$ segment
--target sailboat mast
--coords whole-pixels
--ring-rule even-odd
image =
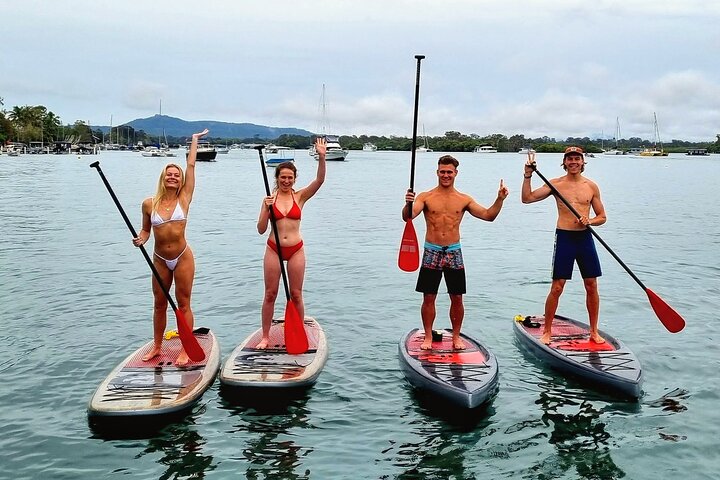
[[[656,112],[653,113],[654,117],[655,138],[657,144],[660,146],[660,151],[663,151],[663,148],[659,133],[659,128],[657,120]]]

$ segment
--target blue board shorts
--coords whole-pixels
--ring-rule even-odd
[[[552,279],[571,279],[574,263],[577,262],[582,278],[596,278],[602,275],[600,264],[591,231],[589,229],[583,230],[566,230],[556,229],[555,243],[554,247],[553,260]]]
[[[466,293],[466,282],[464,266],[460,243],[442,246],[425,241],[423,259],[416,286],[416,291],[428,294],[437,294],[442,276],[444,276],[449,295],[461,295]]]

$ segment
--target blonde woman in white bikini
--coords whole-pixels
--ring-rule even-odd
[[[185,238],[187,219],[195,185],[195,167],[198,139],[209,132],[206,128],[203,132],[193,134],[187,158],[186,172],[177,164],[168,164],[160,175],[156,195],[144,200],[142,204],[142,229],[133,241],[134,245],[139,247],[148,241],[152,229],[154,236],[154,249],[153,262],[167,289],[175,282],[175,294],[178,308],[182,311],[192,330],[193,326],[193,315],[190,304],[195,268],[193,253]],[[162,342],[167,322],[167,313],[168,301],[153,275],[152,286],[154,299],[153,326],[154,347],[142,360],[148,361],[161,353]],[[183,348],[175,361],[176,366],[185,366],[190,361]]]

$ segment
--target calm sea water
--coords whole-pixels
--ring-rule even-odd
[[[264,401],[225,399],[216,382],[190,413],[165,427],[147,432],[94,432],[88,425],[85,406],[96,387],[117,363],[151,337],[150,272],[96,172],[87,165],[97,159],[133,222],[139,224],[141,199],[152,194],[164,162],[127,152],[105,152],[95,157],[57,156],[0,157],[0,349],[0,446],[3,478],[95,479],[100,478],[280,478],[303,479],[450,478],[597,479],[718,478],[719,379],[720,233],[715,202],[720,166],[719,156],[694,158],[676,155],[661,159],[598,157],[590,160],[585,173],[600,184],[609,222],[596,230],[637,276],[684,316],[688,326],[679,334],[669,334],[655,316],[642,289],[601,249],[601,327],[626,342],[644,365],[644,394],[638,402],[624,402],[579,386],[522,355],[512,336],[513,316],[541,312],[547,289],[556,207],[549,201],[523,206],[519,198],[524,157],[517,154],[457,154],[461,163],[457,186],[487,206],[494,200],[501,177],[512,190],[500,217],[492,224],[466,216],[461,229],[468,279],[465,332],[484,341],[498,356],[501,374],[499,393],[487,409],[470,413],[440,407],[407,387],[397,361],[397,342],[406,331],[419,325],[420,294],[414,292],[415,274],[401,272],[395,264],[403,226],[399,214],[409,179],[410,153],[352,151],[347,162],[329,163],[326,183],[302,213],[307,256],[306,313],[317,318],[326,331],[332,354],[316,385],[299,398]],[[219,338],[224,356],[259,325],[264,239],[256,233],[255,224],[264,188],[256,152],[236,150],[212,163],[197,164],[197,187],[186,231],[198,261],[193,302],[197,325],[211,327]],[[580,280],[568,282],[558,313],[585,320],[584,294]],[[437,153],[418,154],[415,185],[417,191],[434,187]],[[539,169],[549,178],[562,174],[559,154],[538,155]],[[316,164],[304,151],[295,151],[302,186],[312,178]],[[449,327],[447,298],[439,296],[437,327]],[[425,227],[420,218],[414,223],[421,238]]]

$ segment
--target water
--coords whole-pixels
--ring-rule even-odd
[[[409,179],[409,153],[352,151],[347,162],[329,163],[326,183],[302,213],[307,257],[306,310],[324,326],[332,352],[317,385],[298,398],[239,402],[221,396],[217,381],[191,413],[160,429],[119,434],[90,430],[85,407],[96,387],[116,364],[151,336],[150,272],[96,172],[87,165],[97,159],[132,221],[139,225],[141,199],[152,194],[164,162],[127,152],[106,152],[94,157],[58,156],[0,157],[0,315],[1,325],[0,450],[3,454],[1,478],[95,479],[100,478],[314,478],[399,478],[650,479],[684,475],[694,479],[716,478],[720,462],[716,442],[719,371],[718,339],[720,229],[715,202],[720,166],[717,156],[698,158],[676,155],[660,159],[595,157],[585,173],[600,184],[609,222],[597,231],[644,283],[682,314],[689,324],[681,334],[669,334],[651,310],[645,292],[601,249],[601,328],[621,338],[640,357],[645,373],[644,394],[638,402],[625,402],[576,385],[521,354],[511,332],[514,315],[540,313],[547,292],[555,208],[550,200],[526,206],[519,201],[523,156],[515,154],[457,154],[461,163],[457,186],[487,206],[494,200],[501,177],[512,191],[499,218],[492,224],[466,216],[461,231],[468,278],[465,332],[482,339],[497,355],[501,373],[499,394],[487,409],[471,413],[439,407],[407,386],[397,363],[397,342],[406,331],[419,325],[420,294],[414,292],[415,274],[403,273],[395,266],[403,227],[399,214]],[[213,163],[197,164],[198,182],[186,232],[198,261],[193,301],[197,324],[214,329],[225,356],[259,324],[264,241],[254,230],[264,188],[256,151],[234,151]],[[584,320],[584,292],[578,278],[568,283],[558,313]],[[417,156],[415,186],[418,191],[434,187],[437,152]],[[303,151],[295,152],[301,186],[309,183],[317,164]],[[561,174],[560,155],[538,154],[539,169],[550,179]],[[447,327],[448,298],[439,295],[437,327]],[[425,227],[420,218],[414,222],[421,238]]]

